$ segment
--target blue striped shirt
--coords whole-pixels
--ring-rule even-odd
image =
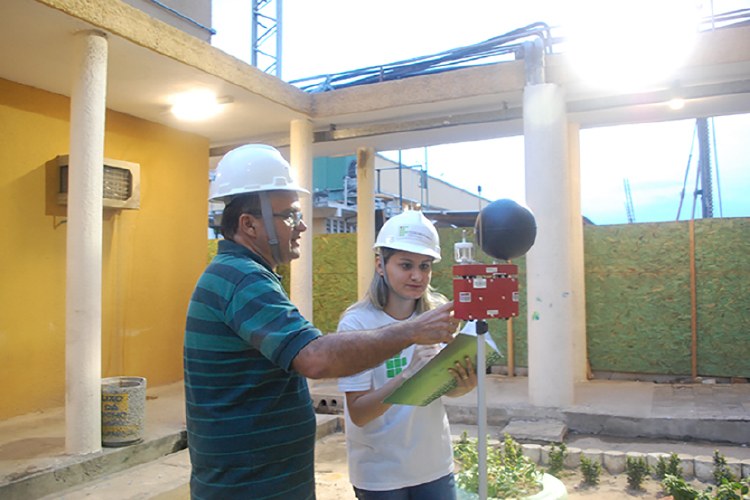
[[[314,450],[316,421],[305,377],[291,370],[292,361],[303,347],[321,334],[290,302],[278,276],[255,254],[243,246],[228,240],[221,240],[217,255],[199,279],[188,308],[184,350],[184,370],[188,443],[192,465],[191,494],[193,498],[314,499]]]

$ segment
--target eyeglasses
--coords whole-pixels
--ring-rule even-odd
[[[289,210],[284,212],[278,213],[271,213],[275,217],[281,218],[286,225],[291,228],[296,228],[303,220],[303,215],[301,211],[297,210]],[[257,218],[262,218],[262,215],[259,213],[247,212]]]
[[[273,213],[273,216],[281,218],[282,220],[288,227],[293,228],[297,227],[303,220],[303,212],[296,210],[286,211],[288,212],[278,213]]]

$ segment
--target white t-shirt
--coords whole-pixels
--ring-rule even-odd
[[[345,405],[346,435],[350,481],[357,488],[374,491],[392,490],[427,483],[453,472],[453,458],[448,420],[441,400],[437,399],[425,407],[401,405],[393,405],[383,414],[362,427],[358,427],[351,421],[348,409]],[[399,354],[374,368],[349,377],[339,378],[338,389],[343,392],[377,389],[399,373],[410,363],[414,347],[410,346]],[[338,332],[373,329],[398,321],[367,303],[345,313],[339,324]]]

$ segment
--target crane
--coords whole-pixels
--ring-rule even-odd
[[[265,72],[273,74],[281,79],[282,74],[282,0],[252,0],[251,43],[251,64]]]
[[[686,187],[696,139],[698,140],[698,151],[699,155],[693,195],[693,208],[691,218],[695,218],[695,211],[698,197],[701,197],[701,213],[703,218],[714,218],[713,181],[713,169],[716,173],[716,183],[719,207],[719,217],[723,216],[719,170],[716,146],[715,130],[713,119],[703,118],[697,118],[693,135],[680,198],[676,220],[679,220],[684,199]]]
[[[625,193],[625,198],[626,200],[625,204],[626,208],[626,212],[628,223],[634,223],[635,221],[634,209],[633,204],[630,186],[629,179],[624,177],[623,181]]]

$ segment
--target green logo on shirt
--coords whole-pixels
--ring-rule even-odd
[[[393,378],[399,374],[406,367],[407,363],[407,359],[400,354],[389,359],[385,361],[386,367],[386,374],[388,379]]]

